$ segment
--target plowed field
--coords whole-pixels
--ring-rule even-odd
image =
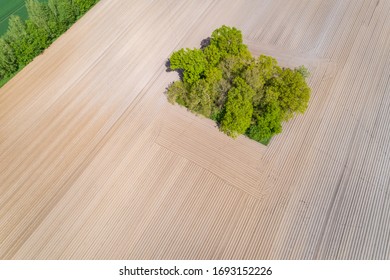
[[[101,0],[91,11],[0,90],[0,258],[5,259],[363,259],[390,259],[390,0],[272,0],[203,1]],[[169,105],[163,93],[168,83],[178,78],[177,74],[166,72],[165,63],[172,51],[185,47],[193,48],[223,24],[240,28],[252,53],[272,55],[284,66],[294,67],[303,64],[309,68],[312,96],[307,112],[284,125],[283,133],[274,138],[267,147],[243,137],[233,140],[219,132],[212,121],[195,116],[179,106]]]

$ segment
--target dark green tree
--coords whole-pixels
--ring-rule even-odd
[[[46,3],[42,3],[36,0],[26,0],[26,8],[28,13],[29,19],[36,27],[43,29],[49,34],[50,34],[51,36],[52,32],[49,25],[50,19],[50,15],[49,8]]]
[[[275,103],[265,104],[260,110],[262,114],[254,114],[254,118],[253,123],[249,128],[246,133],[247,136],[256,141],[261,142],[266,144],[272,136],[281,132],[282,130],[282,113],[278,104],[274,102]]]
[[[48,5],[50,13],[50,28],[57,34],[61,34],[68,29],[71,24],[76,20],[77,14],[77,7],[75,7],[71,0],[49,0]]]
[[[98,0],[73,0],[72,2],[76,12],[78,16],[85,14],[92,6],[98,2]]]
[[[22,67],[28,63],[34,57],[34,53],[29,43],[29,36],[27,30],[26,24],[23,22],[19,16],[14,16],[14,15],[10,17],[9,22],[7,33],[4,35],[4,39],[9,42],[9,44],[12,49],[18,63],[19,67]]]
[[[9,44],[2,38],[0,38],[0,79],[2,79],[9,76],[13,73],[17,71],[18,67],[18,65],[16,57],[13,50]]]

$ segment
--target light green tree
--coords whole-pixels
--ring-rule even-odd
[[[203,52],[199,49],[186,49],[182,49],[173,53],[170,58],[170,68],[173,70],[183,69],[183,80],[185,83],[192,84],[200,79],[202,75],[206,68],[207,61]]]
[[[221,54],[218,48],[214,45],[208,45],[203,51],[209,67],[214,67],[218,65],[221,59]]]
[[[252,57],[248,51],[247,46],[243,42],[242,35],[241,31],[234,27],[230,27],[223,25],[223,26],[213,31],[210,41],[210,45],[217,47],[219,51],[222,59],[229,55],[236,56],[247,56]]]
[[[254,92],[250,86],[241,78],[237,77],[234,81],[233,87],[229,90],[225,107],[225,111],[221,123],[221,130],[226,133],[230,136],[234,138],[238,136],[239,134],[243,134],[251,124],[252,113],[253,111],[252,100]]]
[[[278,92],[278,102],[281,109],[283,113],[283,120],[287,121],[293,117],[297,113],[304,113],[308,106],[311,91],[306,82],[302,74],[297,70],[293,70],[286,68],[281,72],[280,76],[272,80],[271,87],[270,87],[273,92]]]

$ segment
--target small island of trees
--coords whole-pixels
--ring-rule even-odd
[[[299,113],[304,113],[308,105],[311,91],[306,82],[308,70],[303,66],[293,69],[280,67],[275,59],[261,54],[258,58],[253,58],[247,47],[243,42],[241,31],[233,27],[223,26],[214,31],[209,39],[203,45],[201,49],[181,49],[173,53],[169,60],[169,69],[179,71],[181,79],[170,84],[167,90],[168,101],[184,106],[194,113],[199,114],[216,121],[221,131],[234,138],[241,134],[266,145],[274,135],[282,132],[282,123],[289,120]]]

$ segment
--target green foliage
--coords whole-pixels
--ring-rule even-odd
[[[221,124],[221,130],[226,133],[230,136],[234,138],[241,134],[245,132],[250,125],[253,111],[252,100],[254,93],[253,89],[241,78],[237,77],[234,81],[233,87],[229,90],[227,99],[225,107],[225,112],[222,119]]]
[[[75,8],[72,3],[72,0],[57,0],[58,2],[57,6],[58,12],[58,22],[63,25],[67,28],[71,26],[75,21],[77,17]]]
[[[282,130],[282,117],[281,110],[277,103],[271,103],[265,105],[262,109],[260,114],[256,114],[253,123],[247,131],[246,134],[250,138],[259,142],[263,142],[270,138],[274,135],[280,133]]]
[[[90,8],[98,2],[98,0],[73,0],[72,2],[74,6],[78,16],[85,14]]]
[[[200,79],[201,76],[205,70],[207,62],[204,54],[202,50],[196,49],[186,49],[182,49],[178,51],[173,53],[170,59],[170,67],[172,70],[183,69],[183,80],[185,83],[192,84]]]
[[[184,106],[186,105],[185,101],[184,101],[188,93],[187,89],[185,87],[183,82],[179,81],[176,81],[169,86],[167,91],[168,101],[173,104],[176,102]]]
[[[228,81],[227,80],[222,78],[221,80],[217,82],[214,86],[214,88],[216,92],[215,105],[218,110],[222,110],[223,107],[226,101],[227,96],[228,92],[232,86],[232,84]]]
[[[261,71],[261,75],[262,75],[265,81],[269,81],[280,73],[281,69],[278,65],[278,64],[275,58],[269,56],[261,55],[257,58],[256,64],[260,66]]]
[[[0,38],[0,79],[3,79],[11,75],[12,75],[12,73],[16,72],[18,68],[17,59],[13,50],[7,41],[6,41],[2,38]]]
[[[36,27],[34,23],[27,19],[26,23],[27,27],[27,31],[29,35],[29,39],[28,46],[34,50],[34,56],[30,59],[32,60],[35,56],[39,54],[50,45],[53,39],[53,38],[44,28],[40,28]]]
[[[274,58],[262,54],[256,59],[252,57],[247,48],[242,42],[242,35],[240,31],[233,27],[222,26],[213,32],[208,46],[203,49],[182,49],[173,53],[170,59],[170,69],[182,71],[183,80],[175,82],[167,89],[168,100],[172,103],[176,102],[186,107],[193,112],[209,117],[219,123],[221,130],[233,138],[243,134],[261,143],[268,144],[272,136],[282,131],[282,122],[291,119],[295,114],[304,112],[307,108],[310,95],[310,89],[306,83],[305,79],[309,74],[306,68],[302,66],[295,69],[282,69]]]
[[[305,77],[305,79],[309,77],[310,75],[309,70],[305,67],[303,65],[301,66],[297,67],[299,68],[294,69],[301,74],[304,79]]]
[[[0,80],[5,80],[12,76],[30,62],[53,42],[58,37],[64,32],[81,16],[98,1],[96,0],[50,0],[46,3],[35,0],[26,0],[26,7],[29,18],[23,22],[19,16],[11,16],[9,20],[9,24],[7,32],[0,39]]]
[[[271,83],[270,89],[274,92],[278,92],[278,102],[281,109],[283,113],[283,120],[287,120],[291,119],[294,115],[294,113],[304,113],[307,108],[310,96],[310,89],[306,83],[305,79],[299,71],[295,70],[288,69],[284,69],[279,76],[273,79]]]
[[[215,67],[211,67],[207,69],[204,74],[205,78],[209,84],[215,84],[221,80],[222,78],[222,72],[219,68]]]
[[[235,77],[240,76],[241,76],[241,74],[245,69],[247,65],[247,61],[246,61],[242,58],[238,56],[231,56],[229,55],[220,62],[219,67],[221,69],[223,78],[231,83],[232,83]]]
[[[25,47],[28,46],[29,38],[26,25],[19,16],[11,16],[9,20],[9,24],[7,32],[3,38],[10,43],[8,44],[12,49],[19,67],[25,65],[25,61],[29,59],[30,48]]]
[[[259,63],[252,63],[243,71],[242,76],[243,78],[246,82],[254,91],[253,103],[255,106],[259,104],[264,96],[264,92],[265,78],[263,74],[263,69],[261,64]]]
[[[0,36],[1,36],[7,32],[8,26],[10,16],[15,15],[25,18],[27,17],[27,12],[25,6],[25,0],[0,0]]]
[[[223,26],[213,31],[210,42],[210,46],[215,46],[219,50],[221,58],[223,58],[229,55],[236,56],[248,55],[247,46],[243,44],[242,35],[241,31],[240,31],[234,27],[230,27],[223,25]]]
[[[19,41],[23,41],[27,36],[26,26],[19,16],[17,16],[12,15],[9,19],[9,23],[7,32],[8,34],[8,39],[13,42]]]
[[[34,25],[39,28],[45,29],[47,33],[51,34],[51,31],[49,25],[49,21],[50,17],[49,8],[46,3],[42,3],[36,0],[26,0],[26,7],[28,14],[29,18]]]
[[[209,67],[214,67],[218,65],[221,59],[221,54],[218,48],[214,45],[208,45],[203,51]]]
[[[212,105],[212,95],[210,90],[210,86],[207,82],[207,81],[202,79],[197,81],[191,86],[191,90],[189,91],[186,102],[188,108],[194,112],[198,113],[207,117],[209,117],[211,113]]]
[[[53,32],[61,34],[61,33],[65,32],[76,19],[78,15],[78,7],[73,4],[71,0],[49,0],[48,5],[50,12],[50,28]]]

